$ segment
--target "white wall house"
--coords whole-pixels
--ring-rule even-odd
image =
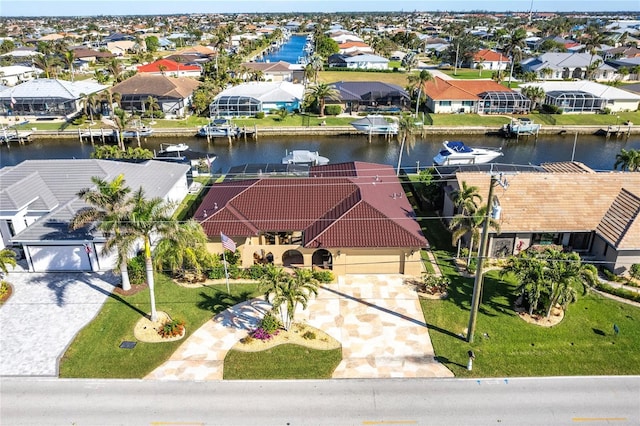
[[[27,160],[15,166],[0,168],[0,249],[11,246],[23,248],[29,271],[37,272],[52,271],[85,271],[112,270],[115,265],[115,253],[101,254],[105,239],[102,233],[85,228],[75,231],[69,231],[69,222],[78,211],[88,206],[76,195],[81,189],[93,187],[91,178],[95,176],[109,181],[121,174],[132,191],[142,186],[147,197],[160,197],[170,202],[180,202],[188,192],[188,165],[150,160],[143,163],[129,163],[105,160],[78,160]]]

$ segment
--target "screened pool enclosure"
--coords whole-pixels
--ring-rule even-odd
[[[479,94],[480,100],[478,106],[478,113],[483,114],[520,114],[529,113],[531,106],[531,101],[519,92],[509,91],[489,91]]]
[[[561,109],[566,113],[570,113],[574,112],[578,113],[585,112],[598,112],[602,110],[604,106],[605,100],[594,95],[583,91],[551,91],[546,94],[544,103],[550,105],[554,105]]]

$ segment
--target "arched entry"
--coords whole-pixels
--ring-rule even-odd
[[[312,265],[319,268],[331,270],[332,268],[332,255],[328,250],[324,249],[319,249],[314,252],[312,258]]]
[[[289,267],[294,265],[299,266],[304,265],[304,259],[302,253],[296,250],[287,250],[282,256],[283,267]]]

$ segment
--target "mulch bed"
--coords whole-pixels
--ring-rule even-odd
[[[133,284],[131,285],[131,289],[127,291],[123,290],[122,287],[117,287],[114,289],[114,293],[124,296],[129,296],[134,295],[141,291],[145,290],[148,286],[146,282],[142,284]]]
[[[7,283],[7,290],[5,294],[1,296],[0,297],[0,304],[1,304],[8,300],[12,294],[13,290],[13,288],[11,284],[9,283]]]

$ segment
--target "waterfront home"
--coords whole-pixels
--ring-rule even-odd
[[[259,112],[269,113],[284,108],[291,112],[299,109],[304,97],[304,85],[283,81],[278,82],[253,82],[245,83],[225,89],[215,97],[209,108],[211,116],[253,116]]]
[[[39,69],[31,66],[15,65],[7,66],[0,67],[0,84],[7,86],[14,86],[23,82],[31,80],[37,77],[38,74],[43,71]]]
[[[334,104],[341,104],[344,112],[348,113],[369,112],[399,112],[404,110],[410,106],[410,95],[400,86],[388,83],[372,81],[340,81],[330,85],[339,92],[336,100],[330,99],[325,100],[327,105]]]
[[[527,113],[531,106],[531,101],[523,95],[491,80],[445,80],[439,77],[434,77],[434,79],[425,83],[423,92],[427,99],[426,106],[429,110],[435,113],[468,113],[491,114],[518,114]]]
[[[420,275],[422,271],[420,249],[429,246],[392,166],[357,161],[353,162],[311,167],[308,177],[290,178],[275,178],[265,177],[243,180],[226,181],[212,186],[195,213],[194,218],[201,223],[210,240],[209,250],[218,254],[222,251],[221,234],[232,238],[239,250],[241,267],[249,267],[255,263],[272,263],[279,266],[329,269],[336,275],[359,273],[375,274],[382,273],[394,273]]]
[[[166,75],[146,74],[137,74],[132,77],[122,82],[117,84],[111,88],[111,93],[119,93],[121,96],[121,107],[127,112],[133,111],[142,113],[148,109],[148,101],[149,97],[154,98],[157,102],[160,111],[169,116],[176,116],[183,117],[187,112],[194,90],[199,86],[200,82],[192,78],[186,77],[171,77]]]
[[[69,222],[78,211],[88,206],[76,195],[80,190],[94,186],[91,177],[98,177],[109,181],[122,174],[128,186],[134,190],[143,187],[148,198],[160,197],[169,202],[180,202],[186,196],[190,182],[189,165],[150,160],[143,163],[134,163],[105,160],[83,159],[66,160],[27,160],[15,166],[0,168],[0,248],[19,246],[24,254],[30,272],[57,271],[106,271],[114,268],[116,253],[102,254],[105,238],[103,234],[88,227],[69,232]]]
[[[241,70],[243,66],[247,71],[237,76],[245,80],[271,81],[275,82],[284,81],[293,82],[296,68],[292,67],[290,63],[283,61],[279,61],[275,62],[246,62],[241,64]]]
[[[13,87],[7,87],[0,91],[0,116],[20,116],[26,119],[49,118],[71,118],[82,110],[83,97],[102,92],[108,86],[98,84],[90,80],[70,81],[54,79],[36,79],[21,83]]]
[[[611,112],[636,111],[640,104],[640,96],[623,89],[587,80],[578,81],[551,81],[521,84],[520,87],[540,87],[545,93],[544,104],[556,106],[565,113],[599,113],[607,111]]]
[[[374,70],[384,70],[388,69],[389,60],[380,56],[372,54],[356,54],[352,56],[347,54],[334,54],[328,57],[329,68],[367,69]]]
[[[632,264],[640,262],[640,173],[626,172],[596,172],[579,162],[542,164],[527,171],[505,172],[502,176],[508,183],[507,187],[498,186],[494,187],[493,217],[500,225],[500,235],[490,228],[488,251],[490,257],[502,257],[518,253],[533,245],[543,245],[556,244],[579,253],[587,259],[595,261],[616,273],[628,270]],[[445,201],[442,214],[447,222],[457,213],[452,201],[452,192],[462,187],[462,183],[479,188],[478,192],[485,200],[488,194],[491,174],[487,171],[470,171],[460,168],[445,190]]]

